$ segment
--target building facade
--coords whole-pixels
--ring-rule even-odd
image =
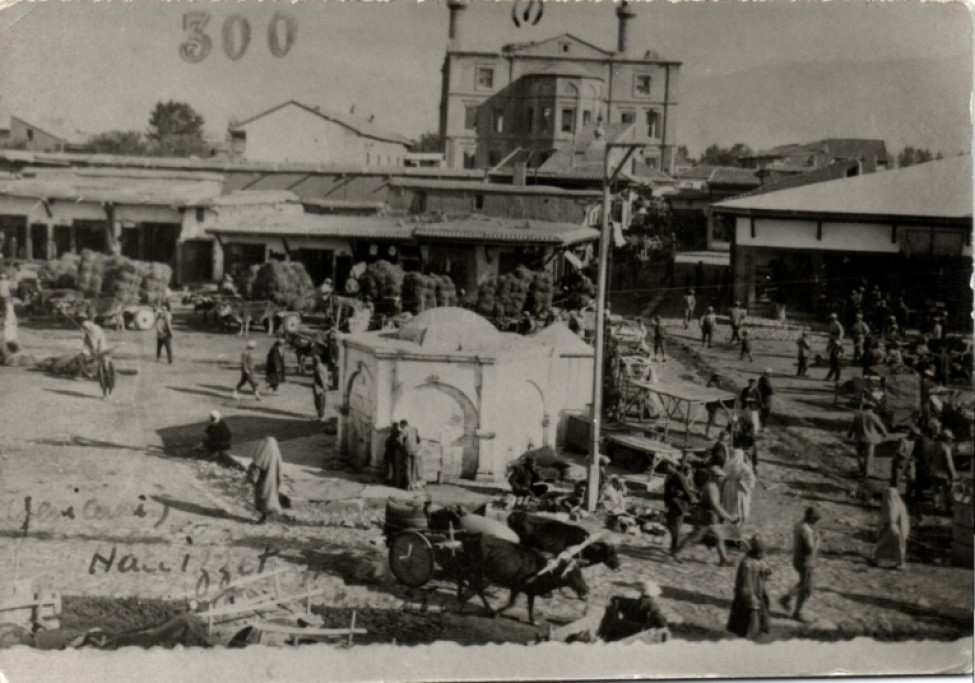
[[[440,131],[449,168],[490,168],[514,161],[525,161],[530,168],[537,168],[585,128],[592,128],[597,122],[635,124],[636,141],[644,143],[638,159],[651,168],[670,173],[675,157],[679,62],[663,60],[650,50],[639,55],[631,41],[630,26],[636,12],[624,3],[618,7],[619,37],[615,51],[603,49],[568,33],[537,43],[505,45],[500,52],[466,51],[462,40],[464,0],[453,0],[447,4],[451,12],[449,44],[442,69]]]
[[[229,128],[230,153],[233,158],[270,162],[293,162],[323,164],[351,164],[363,166],[403,166],[411,142],[408,138],[382,129],[371,121],[348,114],[305,105],[295,101],[288,101]]]

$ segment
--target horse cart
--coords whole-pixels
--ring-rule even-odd
[[[384,531],[386,544],[389,550],[388,556],[390,569],[399,582],[411,588],[418,588],[429,582],[433,577],[438,563],[450,566],[453,559],[454,564],[461,559],[463,551],[462,537],[466,532],[456,529],[449,523],[446,531],[431,529],[427,517],[428,506],[401,502],[391,499],[387,501]]]

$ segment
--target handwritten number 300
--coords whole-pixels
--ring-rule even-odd
[[[208,57],[213,47],[213,41],[205,30],[211,19],[209,12],[198,11],[186,13],[183,17],[183,30],[188,32],[187,40],[180,45],[179,52],[182,59],[190,63],[200,63]],[[247,19],[240,15],[231,15],[225,19],[221,32],[223,50],[229,59],[236,61],[244,55],[249,45],[251,37],[251,26]],[[280,13],[275,13],[269,23],[267,33],[268,48],[272,55],[279,58],[287,55],[296,40],[297,24],[293,17]]]

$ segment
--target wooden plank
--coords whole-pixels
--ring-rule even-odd
[[[215,610],[209,609],[203,612],[198,613],[199,616],[213,617],[234,614],[238,614],[242,612],[263,610],[276,608],[285,603],[303,599],[307,597],[324,594],[324,589],[317,590],[271,599],[265,602],[255,604],[251,603],[243,605],[234,605],[221,608]]]
[[[271,633],[276,633],[290,635],[303,635],[337,637],[342,637],[355,634],[362,635],[368,634],[367,630],[363,628],[317,628],[311,627],[305,628],[255,622],[247,624],[255,629]]]

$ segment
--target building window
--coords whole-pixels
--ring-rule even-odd
[[[551,107],[543,107],[541,111],[541,130],[546,131],[550,130],[551,121],[552,115],[552,111]]]
[[[466,169],[473,169],[477,167],[476,160],[476,155],[475,151],[471,150],[464,150],[463,155],[463,167]]]
[[[561,122],[561,131],[570,133],[575,131],[575,120],[576,112],[575,108],[563,108],[561,114],[562,115]]]
[[[635,122],[635,114],[632,112],[621,112],[621,123],[626,124],[631,124]]]
[[[582,115],[582,126],[588,126],[592,121],[592,112],[589,110],[583,110]]]
[[[651,93],[651,84],[652,80],[650,75],[642,74],[637,74],[635,78],[635,94],[639,96],[649,96]]]
[[[467,130],[476,131],[477,125],[477,121],[478,105],[465,105],[465,129]]]
[[[563,42],[559,44],[560,50],[563,54],[569,53],[571,48],[571,44],[567,42]]]
[[[488,154],[488,166],[492,167],[496,166],[500,161],[500,153],[496,150],[490,150]]]
[[[33,129],[28,128],[26,131],[27,140],[32,141],[33,141],[34,137],[34,133]]]
[[[651,138],[656,138],[660,137],[660,116],[658,112],[654,110],[647,110],[646,114],[647,120],[647,136]]]
[[[484,194],[476,194],[474,197],[474,208],[479,211],[484,209]]]
[[[477,79],[476,83],[478,89],[493,89],[494,85],[494,69],[491,67],[477,67]]]
[[[534,128],[534,108],[528,106],[526,114],[526,126],[527,132],[531,133]]]
[[[502,109],[494,109],[492,112],[492,130],[496,133],[502,133],[504,129],[504,113]]]

